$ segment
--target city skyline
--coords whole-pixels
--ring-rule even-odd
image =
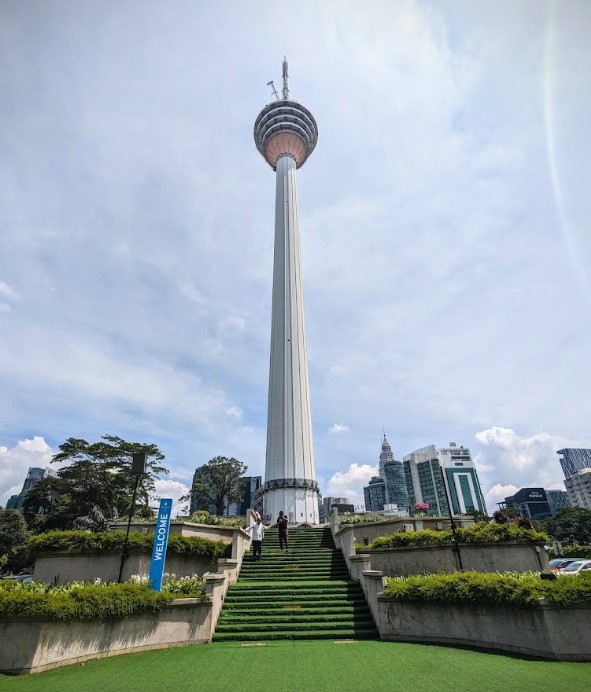
[[[383,427],[397,459],[425,445],[445,446],[451,439],[471,449],[489,509],[521,487],[563,488],[557,449],[591,447],[586,396],[591,384],[588,354],[591,349],[591,238],[587,232],[591,94],[589,3],[487,2],[376,2],[369,10],[351,2],[281,6],[179,2],[174,7],[125,0],[106,14],[90,3],[24,2],[0,7],[2,80],[0,198],[4,212],[0,266],[0,504],[19,491],[28,467],[44,467],[68,436],[97,441],[104,433],[159,445],[173,473],[157,485],[160,495],[179,497],[196,468],[218,454],[240,458],[251,475],[264,475],[273,214],[269,175],[252,144],[252,118],[273,95],[267,81],[279,78],[277,65],[286,54],[302,100],[322,125],[321,145],[314,154],[314,174],[300,177],[303,266],[316,473],[322,494],[361,502],[362,488],[377,471]]]

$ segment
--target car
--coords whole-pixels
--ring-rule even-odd
[[[557,558],[550,561],[550,570],[553,572],[559,572],[571,563],[585,560],[587,558],[577,557],[572,557],[568,558]]]
[[[564,563],[564,558],[555,558],[549,561],[549,569],[553,571],[558,568],[563,561]]]
[[[29,574],[23,574],[19,575],[14,575],[6,576],[2,577],[2,579],[6,579],[15,580],[22,583],[29,583],[33,581],[33,575]]]
[[[558,573],[560,576],[569,575],[577,575],[583,571],[591,571],[591,560],[582,560],[580,561],[576,561],[571,563],[559,571]]]

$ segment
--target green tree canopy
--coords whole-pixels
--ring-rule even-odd
[[[543,522],[545,530],[557,540],[566,543],[577,543],[583,545],[591,545],[591,510],[578,507],[567,507],[561,509],[552,517]]]
[[[196,471],[193,481],[191,492],[195,509],[201,509],[208,510],[211,505],[215,506],[217,515],[223,515],[225,508],[231,504],[241,502],[243,498],[243,488],[242,477],[247,469],[246,465],[233,457],[229,458],[221,456],[216,456]]]
[[[155,488],[154,483],[159,475],[169,471],[160,464],[165,457],[156,445],[128,442],[116,436],[106,435],[98,442],[90,443],[83,439],[69,438],[59,448],[59,452],[53,457],[52,462],[67,462],[57,473],[57,478],[44,478],[27,494],[22,508],[32,530],[36,532],[57,529],[71,528],[76,519],[89,516],[98,509],[107,519],[125,515],[129,512],[135,479],[131,472],[132,456],[135,452],[147,454],[146,475],[141,478],[138,487],[135,511],[136,516],[152,517],[152,512],[149,507],[149,499]]]
[[[24,558],[23,551],[28,535],[26,523],[23,516],[20,511],[11,509],[0,509],[0,567],[9,572],[17,572],[24,564]]]

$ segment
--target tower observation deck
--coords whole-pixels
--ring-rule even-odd
[[[290,524],[318,523],[318,488],[315,471],[308,376],[296,179],[296,170],[303,165],[316,146],[318,131],[315,119],[307,108],[289,98],[287,64],[284,59],[282,97],[263,107],[255,122],[254,137],[257,149],[276,173],[275,226],[271,337],[265,477],[263,488],[263,512],[265,522],[274,521],[281,510],[288,516]]]

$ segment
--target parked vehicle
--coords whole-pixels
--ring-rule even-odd
[[[559,572],[569,565],[575,562],[584,561],[586,558],[578,557],[571,557],[569,558],[557,558],[550,561],[550,570],[553,572]]]
[[[33,575],[29,574],[22,574],[20,575],[15,575],[5,576],[1,578],[3,579],[7,579],[14,580],[18,581],[22,583],[28,583],[33,581]]]
[[[591,572],[591,560],[583,560],[577,561],[571,563],[559,571],[558,573],[560,576],[569,575],[578,575],[580,572],[590,570]]]

